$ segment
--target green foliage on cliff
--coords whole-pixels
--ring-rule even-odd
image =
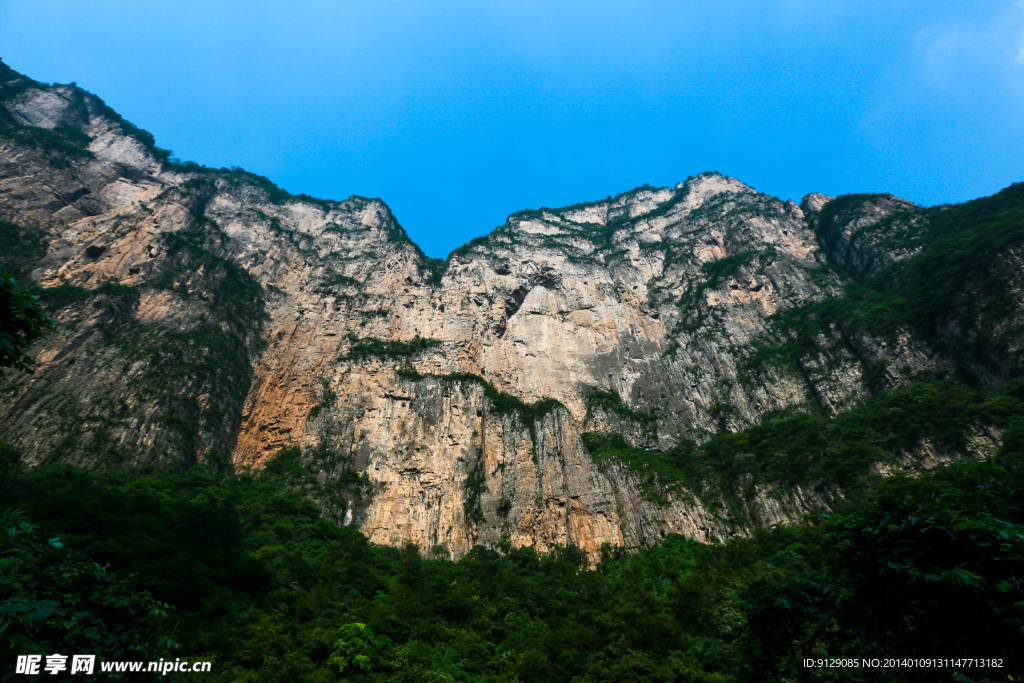
[[[475,383],[483,387],[485,396],[489,399],[495,412],[503,415],[518,414],[525,423],[532,427],[538,419],[559,408],[564,408],[563,404],[555,399],[544,398],[532,403],[526,403],[517,397],[499,390],[491,383],[480,376],[472,373],[454,373],[440,376],[442,380],[452,382],[470,382]]]
[[[433,258],[422,254],[419,270],[426,283],[431,286],[437,286],[441,284],[443,277],[448,265],[448,259]]]
[[[44,311],[40,302],[31,292],[18,285],[14,278],[0,266],[0,368],[12,368],[23,371],[31,371],[33,362],[28,355],[28,348],[43,336],[55,324]]]
[[[129,366],[135,366],[140,374],[137,378],[143,397],[160,407],[166,424],[177,432],[177,447],[186,459],[192,459],[203,447],[201,432],[226,436],[236,427],[242,404],[249,389],[253,372],[251,358],[256,349],[258,328],[266,316],[262,288],[248,272],[216,253],[218,236],[213,227],[203,225],[194,230],[170,234],[165,237],[167,251],[162,273],[150,281],[150,286],[171,291],[183,298],[201,304],[205,314],[187,328],[168,330],[143,324],[130,315],[123,316],[105,333]],[[203,404],[198,401],[199,396],[206,396]]]
[[[0,367],[18,367],[25,370],[25,363],[29,362],[25,355],[28,346],[42,335],[53,323],[45,314],[37,298],[30,291],[20,287],[11,274],[5,271],[0,263]]]
[[[30,271],[37,261],[45,255],[47,249],[43,231],[35,227],[23,226],[12,222],[0,220],[0,254],[2,254],[2,266],[16,279],[27,285],[27,278]]]
[[[602,204],[612,204],[624,197],[644,191],[653,191],[658,189],[647,183],[629,190],[618,194],[613,197],[609,196],[603,200],[580,202],[558,208],[552,208],[543,206],[537,209],[524,209],[513,214],[509,217],[524,220],[535,219],[539,220],[543,219],[543,213],[549,213],[554,214],[569,213]]]
[[[818,215],[817,224],[817,234],[827,249],[833,248],[838,237],[839,229],[845,225],[857,219],[862,214],[856,210],[864,203],[880,197],[879,193],[850,193],[852,194],[841,195],[827,202]]]
[[[861,405],[836,416],[815,412],[780,415],[737,433],[720,432],[698,447],[688,441],[667,452],[648,451],[631,445],[617,434],[583,434],[583,443],[598,462],[615,458],[640,475],[641,488],[652,501],[665,502],[664,494],[679,483],[714,507],[719,499],[725,502],[740,520],[744,518],[742,497],[753,492],[747,489],[755,483],[790,487],[798,485],[817,487],[828,496],[838,488],[849,494],[864,489],[877,478],[869,472],[873,463],[899,463],[901,455],[927,443],[944,454],[964,453],[971,434],[980,428],[1002,430],[1024,418],[1024,382],[1012,381],[996,394],[948,381],[922,381],[884,392]]]
[[[317,290],[326,290],[335,287],[345,287],[352,286],[357,287],[363,283],[352,277],[337,273],[328,273],[317,285]]]
[[[352,345],[346,353],[338,358],[342,361],[354,361],[374,357],[393,359],[398,358],[408,358],[422,351],[439,346],[441,340],[420,337],[418,335],[407,341],[393,340],[382,340],[374,338],[360,338],[351,333],[347,336]]]
[[[390,310],[385,308],[379,308],[365,311],[359,311],[359,315],[364,319],[381,318],[386,317],[390,314]]]
[[[88,336],[91,351],[75,360],[95,363],[96,353],[107,361],[104,371],[132,388],[133,400],[125,402],[123,391],[101,392],[84,402],[72,393],[46,407],[66,427],[61,441],[51,456],[118,463],[130,454],[142,462],[149,461],[138,443],[112,436],[134,420],[159,416],[157,439],[143,448],[159,451],[164,461],[176,457],[188,463],[209,449],[228,450],[252,376],[252,357],[259,345],[259,327],[265,316],[261,286],[243,269],[218,254],[218,235],[215,226],[200,224],[193,229],[166,236],[164,256],[145,287],[169,290],[197,312],[186,324],[173,328],[136,319],[136,311],[145,289],[107,281],[91,289],[68,284],[34,290],[45,308],[52,312],[62,309],[65,329],[89,319],[97,334]],[[50,367],[48,373],[61,377],[61,368]]]
[[[680,319],[674,332],[678,332],[685,328],[696,329],[699,325],[687,325],[687,319],[696,311],[705,291],[719,287],[726,280],[734,276],[742,267],[746,266],[759,256],[750,250],[702,264],[701,271],[704,277],[701,281],[692,285],[680,298],[676,305],[681,309]],[[766,250],[759,255],[767,254]]]
[[[644,412],[634,410],[625,404],[618,393],[614,391],[607,391],[596,388],[591,388],[584,395],[584,400],[589,414],[595,408],[613,412],[621,417],[641,424],[645,426],[655,426],[657,419],[655,412]]]
[[[609,253],[608,250],[618,246],[612,239],[616,232],[641,220],[648,220],[667,214],[685,199],[689,191],[688,184],[683,189],[675,190],[672,196],[649,212],[631,217],[627,210],[602,223],[586,223],[566,222],[558,224],[562,234],[554,236],[532,236],[527,240],[534,245],[557,250],[572,262],[600,265],[612,262],[628,254],[628,250],[618,249]],[[568,213],[603,204],[610,206],[621,199],[643,191],[655,191],[659,189],[647,184],[602,200],[578,203],[559,208],[543,207],[518,211],[509,217],[509,221],[488,234],[474,238],[452,251],[447,257],[448,261],[466,256],[472,252],[511,246],[525,242],[522,233],[517,233],[514,227],[517,221],[532,220],[544,220],[545,214],[563,217]],[[586,240],[597,250],[604,252],[600,260],[589,250],[582,250],[575,242],[580,239]]]
[[[486,489],[486,480],[483,459],[480,456],[468,472],[463,485],[465,494],[463,509],[467,520],[472,523],[478,523],[486,520],[480,503],[481,495]]]
[[[526,403],[517,397],[499,390],[491,383],[479,375],[472,373],[452,373],[443,375],[421,374],[410,367],[405,367],[399,370],[398,375],[414,381],[430,378],[446,383],[468,382],[477,384],[483,388],[486,397],[495,413],[502,415],[518,415],[524,424],[530,429],[531,435],[535,439],[535,432],[536,422],[544,416],[560,408],[564,409],[564,405],[556,399],[544,398],[532,403]]]
[[[92,94],[87,94],[96,101],[101,114],[119,126],[123,134],[137,140],[157,161],[165,161],[170,157],[171,151],[156,147],[154,135],[128,121],[110,107],[100,98]],[[87,93],[86,91],[79,89],[81,93]]]
[[[1024,184],[1015,184],[992,196],[953,206],[938,207],[917,212],[926,222],[908,246],[922,246],[921,253],[869,279],[850,283],[843,298],[831,298],[794,307],[770,318],[775,337],[756,346],[748,362],[752,370],[765,363],[793,364],[863,334],[892,339],[900,329],[909,329],[961,363],[961,372],[974,376],[979,370],[1013,378],[1024,371],[1024,348],[1015,293],[1020,272],[1011,257],[1013,250],[1024,246]],[[831,200],[823,210],[822,224],[844,215],[869,196],[852,195]]]
[[[1020,331],[1013,318],[1018,310],[1013,288],[1019,277],[1019,269],[1009,255],[1024,243],[1024,183],[1018,183],[991,197],[932,211],[929,216],[930,230],[937,238],[920,256],[909,262],[902,272],[897,273],[893,296],[907,300],[907,315],[911,324],[925,336],[953,350],[955,342],[942,334],[941,327],[954,324],[967,332],[974,330],[982,336],[978,344],[965,344],[956,352],[969,354],[972,361],[981,362],[985,357],[997,359],[1016,370],[1024,359],[1018,346]],[[1007,323],[1011,323],[1010,329],[1000,329]]]
[[[341,522],[346,511],[355,506],[365,504],[372,495],[373,487],[368,477],[355,468],[352,454],[339,451],[321,444],[314,447],[304,448],[288,446],[281,449],[258,476],[264,480],[272,480],[290,492],[315,502],[320,510],[323,517]]]
[[[473,238],[450,252],[446,259],[446,263],[450,261],[467,255],[473,251],[476,247],[480,247],[488,245],[490,240],[490,235],[485,235]]]
[[[131,305],[136,305],[139,300],[139,294],[136,288],[120,284],[113,281],[105,281],[91,289],[74,285],[64,284],[46,288],[40,287],[33,288],[33,292],[47,309],[54,311],[82,302],[91,300],[97,297],[101,298],[101,304],[109,304],[120,299],[129,299]]]
[[[627,442],[620,434],[589,432],[581,434],[582,443],[599,467],[611,463],[622,463],[633,472],[638,487],[646,499],[661,505],[666,505],[670,502],[664,493],[674,488],[674,484],[681,482],[696,485],[700,482],[689,482],[686,477],[686,473],[677,461],[690,451],[684,448],[668,453],[655,452],[636,447]]]
[[[62,154],[74,157],[95,158],[87,148],[91,140],[79,127],[63,126],[51,130],[19,124],[2,103],[32,88],[45,88],[49,86],[23,76],[0,61],[0,134],[8,135],[20,143],[53,154]],[[129,122],[107,105],[98,97],[80,88],[74,84],[70,84],[76,101],[71,104],[78,109],[85,122],[89,120],[89,112],[83,101],[86,94],[94,100],[100,114],[119,126],[125,135],[136,139],[158,160],[166,160],[171,153],[156,146],[153,135]],[[50,159],[52,165],[62,165],[58,156]]]
[[[265,305],[262,296],[263,288],[247,271],[229,259],[219,255],[217,242],[224,238],[217,232],[200,229],[166,234],[164,238],[170,263],[161,274],[150,282],[150,286],[171,290],[186,298],[195,297],[205,301],[211,309],[222,315],[224,320],[245,324],[258,323],[266,318]]]
[[[35,87],[45,87],[44,85],[28,77],[21,74],[10,67],[0,58],[0,102],[10,99],[30,88]]]
[[[306,418],[307,422],[315,420],[322,411],[329,409],[334,406],[337,396],[326,380],[322,380],[321,400],[311,408]]]
[[[91,159],[96,157],[88,148],[91,138],[80,129],[69,126],[62,126],[51,129],[22,124],[4,107],[0,104],[0,134],[10,138],[20,145],[39,150],[50,155],[49,162],[52,166],[65,167],[71,165],[67,157]]]

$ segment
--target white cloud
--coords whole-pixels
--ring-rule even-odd
[[[920,66],[934,86],[943,87],[951,85],[964,65],[964,54],[971,44],[971,36],[961,27],[945,23],[926,26],[919,31],[916,37],[916,50]]]
[[[1020,64],[1024,64],[1024,29],[1022,29],[1019,48],[1018,53],[1016,57],[1016,62]],[[1014,4],[1018,6],[1024,12],[1024,0],[1014,0]]]

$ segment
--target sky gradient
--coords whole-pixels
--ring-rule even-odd
[[[924,205],[964,201],[1024,180],[1024,0],[891,1],[737,0],[698,3],[681,1],[385,0],[195,1],[5,0],[0,5],[0,55],[11,67],[43,82],[74,82],[97,95],[179,157],[212,166],[237,166],[264,175],[291,192],[338,200],[354,194],[384,198],[413,239],[431,256],[442,257],[465,241],[491,230],[516,210],[596,199],[646,183],[665,186],[703,171],[718,170],[769,194],[798,201],[804,194],[888,191]]]

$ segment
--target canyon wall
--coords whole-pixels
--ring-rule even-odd
[[[44,86],[8,70],[0,74],[5,121],[0,129],[0,214],[5,232],[3,263],[38,291],[58,326],[35,350],[36,370],[29,376],[8,371],[0,396],[0,437],[18,448],[28,466],[58,460],[88,467],[120,465],[141,469],[195,464],[259,469],[288,446],[331,456],[304,461],[322,482],[351,481],[329,509],[377,542],[458,557],[475,545],[579,545],[596,559],[603,543],[640,548],[676,532],[705,542],[796,519],[839,494],[803,488],[755,488],[740,517],[678,485],[653,494],[625,463],[591,458],[580,435],[617,432],[635,446],[659,451],[756,424],[766,415],[807,406],[838,413],[880,387],[898,386],[919,371],[950,366],[948,359],[908,331],[888,337],[828,331],[796,363],[759,363],[764,349],[786,338],[771,315],[842,295],[851,278],[877,275],[908,256],[869,231],[879,224],[915,225],[912,203],[887,196],[866,199],[854,218],[819,220],[831,197],[808,195],[800,205],[761,194],[733,178],[707,172],[668,188],[645,187],[573,207],[524,211],[440,261],[428,258],[411,241],[383,201],[359,197],[334,202],[291,195],[252,173],[170,162],[145,134],[76,86]]]

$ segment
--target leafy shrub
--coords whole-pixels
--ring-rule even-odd
[[[824,524],[763,530],[727,543],[707,545],[671,535],[657,547],[632,552],[606,545],[595,568],[577,548],[556,548],[548,553],[505,545],[502,553],[479,546],[457,562],[423,559],[416,548],[373,547],[357,530],[323,519],[321,510],[300,496],[321,494],[296,482],[316,479],[318,457],[295,449],[276,458],[260,475],[219,473],[201,467],[134,478],[114,471],[88,473],[62,466],[45,466],[0,484],[2,499],[25,508],[48,536],[59,534],[121,578],[135,572],[140,588],[174,608],[182,652],[216,662],[211,680],[328,680],[341,674],[353,681],[424,679],[442,674],[453,680],[673,680],[716,681],[843,680],[843,671],[800,672],[801,656],[954,656],[968,648],[1005,660],[1000,676],[1018,676],[1024,667],[1017,649],[1021,594],[1012,577],[1020,576],[1022,529],[1019,452],[1011,449],[989,463],[960,462],[941,472],[891,481],[877,494],[846,502],[844,511]],[[926,680],[949,680],[949,671],[929,669]],[[1021,443],[1013,427],[1007,427],[1007,444]]]
[[[33,361],[28,355],[28,349],[33,343],[42,338],[46,331],[54,325],[53,321],[45,314],[39,300],[28,291],[20,287],[8,273],[0,270],[0,368],[10,367],[23,371],[31,371]]]
[[[845,657],[871,651],[871,657],[928,658],[969,658],[982,651],[1004,662],[1001,668],[956,665],[926,672],[904,671],[906,680],[944,680],[958,669],[961,681],[981,676],[1017,676],[1024,666],[1018,645],[1024,633],[1024,589],[1018,579],[1024,569],[1024,472],[1020,451],[994,461],[964,464],[923,479],[898,478],[885,482],[864,508],[831,518],[824,530],[836,549],[832,560],[820,571],[783,580],[762,580],[749,585],[744,594],[750,639],[747,656],[763,681],[786,680],[801,673],[803,657]]]
[[[338,359],[344,361],[367,359],[371,357],[390,358],[407,358],[427,349],[436,347],[440,345],[440,340],[424,338],[417,335],[409,341],[391,340],[381,340],[373,338],[359,338],[350,333],[348,337],[352,344],[347,352]]]
[[[0,518],[0,611],[6,645],[3,666],[12,674],[16,654],[95,653],[99,660],[126,659],[157,659],[178,645],[170,635],[168,606],[153,599],[148,592],[139,590],[132,579],[118,577],[108,569],[71,551],[57,538],[42,540],[35,525],[20,511],[9,511]]]
[[[679,482],[698,495],[707,492],[705,503],[712,504],[723,495],[727,503],[748,474],[753,481],[787,486],[810,485],[825,493],[836,488],[852,493],[868,486],[876,477],[869,472],[873,463],[895,463],[926,441],[949,454],[964,453],[970,433],[982,425],[1004,428],[1024,416],[1021,382],[1008,383],[1000,392],[990,393],[949,380],[916,382],[900,388],[888,390],[849,411],[834,416],[816,412],[778,415],[737,433],[720,432],[699,446],[687,441],[667,452],[649,451],[631,445],[619,434],[584,433],[583,444],[597,461],[616,458],[640,475],[646,496],[663,502],[663,492]]]

